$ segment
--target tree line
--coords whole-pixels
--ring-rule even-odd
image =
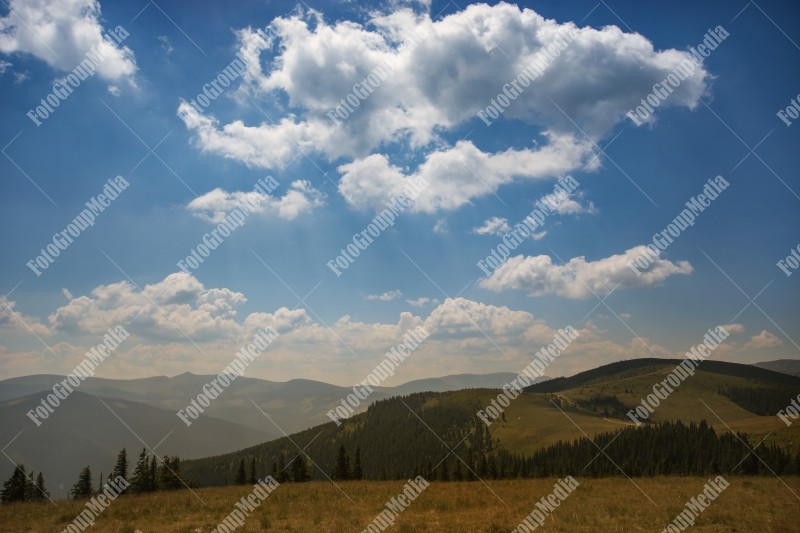
[[[0,502],[5,503],[23,502],[25,501],[42,502],[49,499],[49,493],[46,488],[42,471],[37,476],[33,470],[28,474],[23,464],[17,464],[11,477],[4,483],[2,491],[0,494]]]
[[[119,453],[115,464],[107,477],[100,473],[98,484],[95,488],[91,469],[88,465],[82,468],[77,480],[69,492],[69,497],[76,499],[87,499],[102,492],[108,483],[120,477],[129,483],[124,492],[134,494],[180,489],[187,485],[181,473],[181,461],[178,456],[172,457],[168,456],[158,459],[155,454],[151,456],[146,449],[142,450],[129,478],[129,463],[126,449],[123,448]],[[43,475],[40,471],[34,482],[34,472],[27,474],[24,465],[17,465],[12,475],[4,484],[0,499],[4,503],[31,501],[46,501],[49,497],[49,493],[45,487]]]
[[[182,488],[186,486],[181,475],[181,460],[177,457],[165,456],[159,459],[155,454],[151,455],[143,448],[134,467],[130,478],[128,478],[129,466],[127,452],[124,447],[119,453],[115,464],[111,472],[106,479],[106,483],[119,478],[125,479],[129,484],[124,493],[138,494],[159,491],[173,490]],[[74,499],[85,499],[102,492],[104,485],[103,473],[101,472],[97,489],[93,489],[92,475],[90,467],[86,465],[80,472],[78,480],[70,491],[70,496]]]

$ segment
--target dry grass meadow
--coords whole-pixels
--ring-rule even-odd
[[[578,479],[581,484],[546,521],[543,531],[566,532],[598,532],[661,531],[682,509],[686,501],[701,491],[706,478],[634,478],[637,485],[654,500],[654,504],[630,481],[624,478],[602,479]],[[556,479],[489,481],[487,486],[481,483],[433,483],[400,516],[389,532],[510,532],[533,508],[534,502],[552,491]],[[339,484],[347,497],[328,481],[281,485],[247,520],[240,532],[358,532],[367,526],[401,488],[402,482],[351,482]],[[236,501],[250,492],[246,487],[197,489],[196,496],[187,490],[140,496],[124,496],[111,504],[88,531],[118,533],[183,533],[210,532],[233,508]],[[729,477],[730,485],[700,516],[693,530],[703,532],[800,531],[800,501],[791,492],[800,493],[800,477],[790,477],[783,480],[791,490],[776,478]],[[28,503],[0,506],[0,530],[9,533],[62,531],[83,508],[83,502],[58,501],[57,505]]]

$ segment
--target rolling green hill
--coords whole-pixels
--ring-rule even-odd
[[[535,384],[505,408],[504,416],[487,428],[476,416],[500,391],[470,390],[442,393],[422,393],[379,401],[338,427],[333,422],[230,454],[185,462],[185,474],[202,485],[230,484],[240,461],[255,459],[259,474],[270,473],[273,463],[290,462],[303,449],[314,463],[308,465],[312,478],[321,479],[333,472],[338,448],[342,445],[352,458],[358,446],[365,476],[372,479],[400,478],[421,472],[440,477],[442,469],[435,466],[444,459],[450,478],[458,467],[465,479],[468,474],[465,464],[492,477],[492,469],[503,476],[518,471],[521,463],[543,450],[549,453],[566,443],[594,437],[609,440],[620,430],[625,430],[619,441],[636,443],[645,436],[624,414],[636,405],[681,361],[677,360],[646,359],[612,364],[573,376]],[[669,424],[679,420],[689,429],[683,441],[712,439],[720,453],[714,458],[722,464],[741,452],[743,457],[748,450],[731,432],[742,433],[753,444],[768,436],[761,445],[765,454],[768,447],[776,454],[796,455],[800,429],[788,427],[773,415],[760,415],[748,409],[747,401],[731,399],[730,390],[764,391],[771,388],[787,394],[786,405],[800,392],[800,378],[745,365],[707,361],[656,409],[649,422],[657,423],[655,435],[682,434],[682,427]],[[644,440],[642,445],[657,451],[658,445]],[[588,439],[576,449],[586,454]],[[701,426],[709,434],[692,433]],[[449,452],[452,447],[462,460]],[[685,454],[680,461],[690,461]]]

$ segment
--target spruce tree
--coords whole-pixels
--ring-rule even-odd
[[[2,492],[0,495],[3,503],[18,502],[24,501],[26,496],[26,486],[27,478],[24,466],[22,465],[17,465],[12,475],[4,484]]]
[[[90,498],[93,491],[90,467],[86,466],[81,470],[78,480],[73,487],[70,493],[74,499],[83,499]]]
[[[132,493],[144,493],[149,491],[150,479],[150,463],[146,449],[143,448],[140,454],[132,475],[132,477],[129,489]]]
[[[449,481],[449,477],[447,465],[447,461],[448,460],[444,459],[439,466],[439,479],[442,481]]]
[[[475,467],[473,452],[471,447],[467,448],[466,473],[466,481],[475,481],[477,478],[474,471]]]
[[[127,453],[124,447],[119,453],[116,464],[114,468],[110,477],[111,480],[116,480],[118,477],[127,480],[128,472],[128,468]]]
[[[358,445],[355,452],[354,465],[352,475],[352,479],[359,480],[363,479],[363,474],[360,455],[360,448]]]
[[[243,457],[240,461],[238,470],[236,478],[236,485],[246,485],[246,481],[245,462]]]
[[[341,445],[338,451],[335,467],[332,475],[332,479],[337,480],[345,480],[349,479],[349,459],[343,445]]]
[[[277,480],[281,483],[285,482],[289,480],[289,473],[285,461],[283,454],[279,457],[278,468],[278,475]]]
[[[302,454],[298,454],[295,458],[292,463],[292,477],[294,482],[303,482],[308,481],[308,477],[307,466],[304,458]]]
[[[34,481],[35,477],[35,471],[31,470],[30,474],[26,476],[25,483],[25,501],[36,501],[38,492]]]
[[[158,485],[161,490],[174,490],[182,488],[184,485],[180,475],[180,460],[177,456],[173,457],[165,456],[164,457],[158,471]]]
[[[255,457],[251,458],[250,469],[249,484],[253,485],[257,483],[256,468]]]
[[[156,492],[159,488],[158,482],[157,461],[155,453],[151,459],[148,480],[148,492]]]
[[[36,488],[34,501],[43,501],[49,498],[49,493],[46,488],[42,472],[39,472],[37,478],[35,486]]]
[[[457,456],[454,464],[453,473],[453,480],[458,482],[463,481],[463,476],[461,466],[461,460]]]

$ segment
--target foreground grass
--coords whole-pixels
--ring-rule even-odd
[[[683,509],[685,502],[702,491],[706,478],[634,478],[637,488],[629,479],[578,479],[580,486],[547,518],[543,531],[568,532],[597,532],[660,531]],[[390,532],[510,532],[533,509],[536,501],[552,492],[556,479],[541,479],[479,483],[433,483],[399,517]],[[277,488],[237,531],[305,532],[309,531],[360,532],[383,510],[386,502],[400,491],[404,482],[340,482],[341,491],[330,482],[313,482],[300,485],[284,484]],[[209,533],[234,507],[235,502],[250,493],[248,487],[200,488],[193,493],[187,490],[141,496],[125,496],[112,503],[98,518],[91,532],[134,533],[137,529],[144,533]],[[731,486],[699,516],[694,530],[708,532],[755,531],[800,532],[800,501],[791,491],[800,494],[800,477],[783,478],[786,485],[776,478],[728,477]],[[62,531],[83,508],[83,502],[57,501],[57,505],[26,503],[0,506],[0,529],[5,532],[40,532]]]

